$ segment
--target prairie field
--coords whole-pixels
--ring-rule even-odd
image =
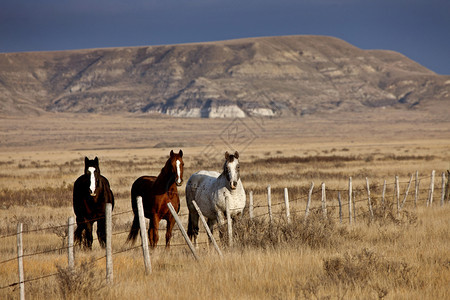
[[[295,118],[197,119],[180,119],[149,115],[90,115],[52,114],[23,118],[2,116],[0,123],[0,299],[16,299],[19,294],[17,265],[16,232],[18,222],[23,223],[25,296],[34,299],[85,299],[96,298],[119,299],[190,299],[194,298],[241,299],[448,299],[450,280],[450,207],[448,198],[441,202],[443,173],[450,169],[450,120],[446,112],[427,113],[377,109],[371,113],[346,113]],[[233,224],[233,246],[229,246],[227,237],[215,230],[214,234],[224,255],[222,259],[207,243],[206,233],[200,225],[198,261],[193,258],[179,230],[175,228],[170,250],[164,250],[164,231],[160,232],[159,246],[151,252],[152,273],[146,276],[140,246],[124,243],[133,217],[130,200],[130,189],[134,180],[142,175],[158,175],[172,149],[184,153],[184,183],[194,171],[222,169],[225,151],[239,151],[242,181],[248,195],[252,190],[255,217],[250,220],[248,209]],[[113,216],[113,252],[114,276],[112,285],[105,282],[105,252],[95,239],[91,253],[75,248],[76,267],[73,271],[67,268],[66,242],[68,217],[73,216],[72,201],[73,182],[83,173],[85,156],[99,159],[102,174],[108,178],[115,196]],[[183,184],[179,189],[181,208],[179,215],[186,229],[188,215]],[[350,176],[353,184],[352,221],[350,225],[348,187]],[[289,223],[285,214],[284,188],[288,189],[291,216]],[[267,187],[271,187],[273,219],[269,219],[267,203]],[[309,216],[304,217],[310,184],[314,183]],[[432,170],[435,170],[433,202],[428,203]],[[321,183],[325,184],[327,212],[322,211]],[[366,177],[369,181],[372,215],[369,211]],[[398,175],[400,198],[396,198],[395,183]],[[386,179],[385,198],[381,194]],[[342,209],[339,214],[339,195]]]

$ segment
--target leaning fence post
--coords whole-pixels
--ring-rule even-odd
[[[268,206],[268,210],[270,222],[272,222],[273,218],[272,216],[271,201],[271,187],[272,186],[268,185],[267,190],[267,196]]]
[[[249,196],[249,215],[250,219],[253,219],[254,215],[253,208],[254,210],[253,203],[253,191],[250,191]]]
[[[112,249],[112,204],[110,203],[106,203],[105,211],[106,225],[106,275],[106,279],[107,283],[112,284],[113,282],[113,270]]]
[[[374,217],[373,211],[372,208],[370,193],[370,190],[368,177],[366,177],[366,184],[368,196],[368,206],[370,214],[370,222],[372,222]]]
[[[291,223],[290,212],[289,202],[288,189],[286,188],[284,188],[284,198],[286,210],[286,215],[288,223]]]
[[[196,260],[199,260],[199,257],[198,257],[194,247],[187,234],[181,222],[178,215],[173,207],[173,205],[169,202],[167,205],[178,226],[180,230],[193,255]]]
[[[145,269],[145,273],[149,275],[152,271],[150,258],[148,242],[149,242],[145,222],[143,205],[141,196],[137,196],[136,198],[137,202],[138,214],[139,219],[140,231],[142,246]]]
[[[417,207],[418,195],[419,189],[419,185],[418,172],[416,169],[415,178],[415,191],[414,206]]]
[[[71,269],[75,268],[74,267],[74,217],[69,217],[68,220],[68,267]]]
[[[443,172],[442,175],[442,190],[441,197],[440,206],[443,206],[444,205],[445,191],[445,172]]]
[[[386,180],[384,180],[382,194],[382,204],[384,207],[385,203],[385,199],[386,185]]]
[[[192,203],[194,206],[196,210],[205,229],[208,235],[220,257],[223,257],[223,255],[219,248],[213,235],[200,209],[195,201],[193,199]]]
[[[307,217],[308,217],[310,208],[312,193],[314,186],[314,182],[311,182],[311,186],[308,194],[308,199],[305,212],[305,221]]]
[[[402,209],[406,201],[409,191],[413,177],[412,173],[410,179],[410,180],[407,187],[405,194],[405,196],[400,207]]]
[[[433,201],[434,185],[435,170],[432,170],[430,185],[429,195],[427,203],[427,207],[430,206],[431,208]]]
[[[19,286],[20,292],[19,290],[20,296],[20,300],[24,300],[25,298],[25,291],[24,278],[23,257],[23,241],[22,237],[23,225],[22,223],[18,223],[17,228],[17,248],[18,262],[19,282]]]
[[[322,197],[321,199],[322,203],[322,207],[323,217],[326,218],[327,218],[327,214],[326,199],[326,193],[325,184],[323,181],[321,185],[322,193]]]
[[[232,220],[230,212],[230,202],[228,197],[225,197],[226,210],[227,218],[228,239],[228,243],[229,247],[232,247],[233,245],[232,226]]]
[[[349,177],[349,183],[348,198],[349,216],[349,223],[351,226],[352,222],[352,177]]]
[[[355,224],[356,222],[356,216],[357,218],[356,213],[357,213],[356,208],[356,191],[353,191],[353,220]]]
[[[341,196],[340,191],[338,191],[338,195],[339,211],[339,216],[340,222],[342,225],[342,209]]]

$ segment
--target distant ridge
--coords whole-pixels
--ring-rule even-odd
[[[7,115],[37,114],[46,112],[117,113],[131,112],[164,114],[183,117],[229,117],[305,115],[321,112],[350,111],[361,111],[375,107],[395,107],[401,109],[425,109],[431,103],[441,103],[448,106],[450,98],[450,76],[438,75],[399,53],[381,50],[362,50],[337,38],[321,36],[284,36],[280,37],[253,38],[214,42],[160,46],[115,48],[49,52],[7,53],[0,54],[0,114]]]

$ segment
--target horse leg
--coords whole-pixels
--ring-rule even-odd
[[[216,224],[216,220],[214,219],[208,219],[207,222],[209,228],[211,232],[212,235],[213,233],[214,225]],[[211,242],[212,244],[212,241]]]
[[[172,236],[172,232],[175,222],[175,220],[173,216],[169,216],[168,220],[167,218],[166,239],[166,249],[169,249],[170,245],[170,240]]]
[[[199,230],[198,224],[199,216],[197,212],[191,212],[193,213],[189,213],[188,224],[188,235],[191,241],[193,240],[196,248],[198,248],[197,243],[197,238]]]
[[[157,215],[155,214],[153,214],[150,218],[149,230],[148,231],[150,246],[151,248],[155,248],[157,245],[159,238],[158,233],[159,223],[159,219]]]
[[[99,242],[101,247],[104,248],[106,247],[106,220],[107,219],[103,218],[97,221],[97,234]]]
[[[225,223],[226,225],[225,218],[225,213],[219,209],[217,209],[216,215],[217,219],[219,234],[220,240],[221,238],[222,240],[225,229]]]
[[[93,236],[92,237],[93,222],[87,222],[86,225],[85,238],[84,243],[84,247],[90,250],[92,250]]]
[[[77,227],[74,233],[74,240],[75,244],[80,245],[82,244],[83,238],[83,232],[86,228],[86,226],[84,222],[83,221],[79,221],[77,225]]]
[[[216,207],[216,215],[217,221],[219,226],[222,226],[225,222],[225,213]]]

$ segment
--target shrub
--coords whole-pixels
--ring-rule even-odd
[[[411,288],[417,286],[417,269],[410,266],[409,263],[389,260],[369,249],[365,248],[359,252],[354,254],[347,253],[343,255],[324,259],[323,263],[323,267],[327,278],[337,284],[341,283],[352,286],[362,286],[383,281],[387,282],[394,287],[402,286]],[[380,294],[387,294],[387,290],[378,285],[373,287]]]
[[[338,245],[342,229],[337,228],[332,218],[324,218],[321,210],[313,210],[306,220],[302,217],[298,217],[295,215],[291,215],[291,221],[289,224],[284,217],[275,219],[271,222],[259,217],[252,220],[248,218],[242,218],[233,222],[233,229],[234,243],[237,247],[248,248],[261,248],[266,249],[288,244],[293,245],[306,245],[312,248],[319,248],[332,247]],[[222,240],[226,241],[228,238],[225,225],[222,230]]]
[[[397,209],[393,202],[388,201],[383,204],[374,202],[373,205],[373,221],[380,226],[387,226],[392,224],[399,225],[417,225],[417,215],[415,212],[411,212],[405,209],[400,210],[397,214]],[[367,218],[365,219],[370,221],[369,212],[365,212],[364,215]]]
[[[57,266],[58,271],[56,275],[60,294],[62,299],[96,298],[101,297],[101,291],[105,288],[106,284],[99,271],[95,267],[95,263],[94,258],[90,260],[86,260],[82,262],[74,268]]]

